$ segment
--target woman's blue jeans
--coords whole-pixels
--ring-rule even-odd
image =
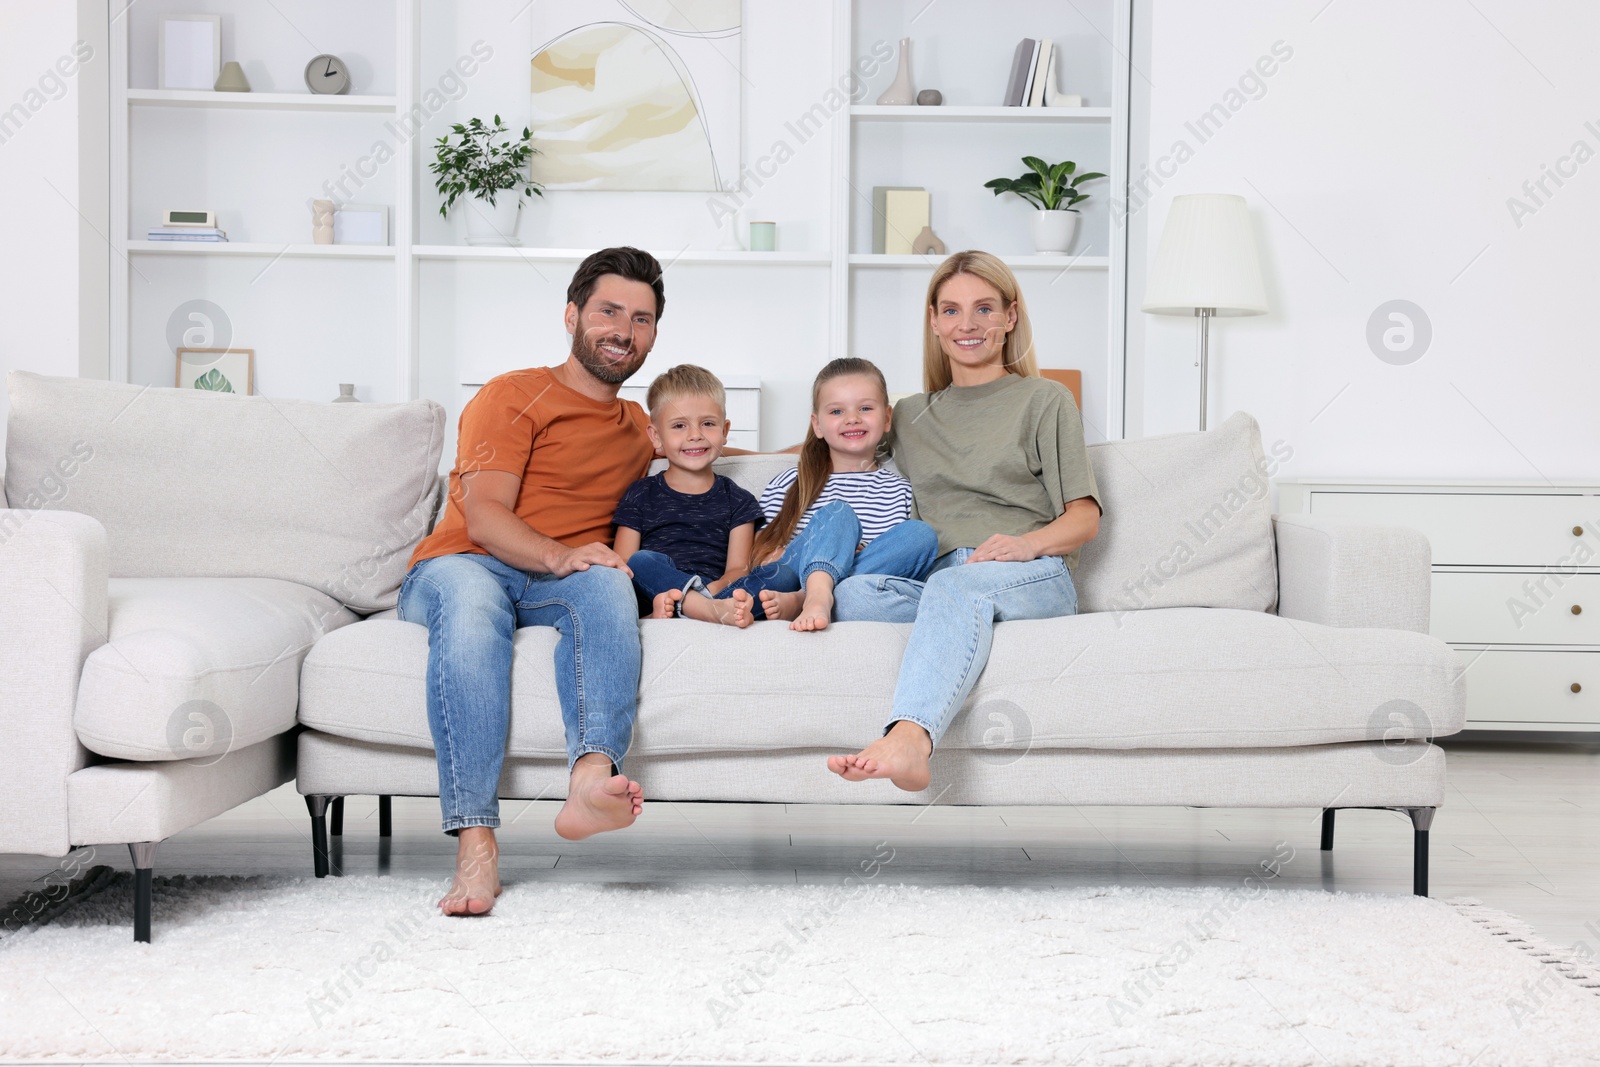
[[[836,585],[851,573],[859,572],[919,579],[925,576],[937,557],[937,536],[930,525],[916,520],[900,522],[857,552],[862,530],[853,508],[839,500],[819,508],[803,530],[791,540],[778,561],[757,567],[715,594],[715,599],[728,599],[737,588],[747,590],[754,600],[754,619],[765,619],[758,595],[763,590],[790,592],[800,590],[811,573],[820,570],[832,575]],[[627,559],[634,574],[634,584],[649,602],[661,593],[675,589],[704,591],[705,579],[676,568],[668,555],[652,551],[638,551]]]
[[[602,753],[620,771],[636,715],[641,655],[635,597],[626,573],[600,565],[562,577],[521,571],[489,555],[465,553],[424,560],[412,567],[402,586],[398,605],[400,618],[429,628],[429,653],[426,675],[427,714],[436,752],[444,831],[453,833],[466,826],[499,826],[498,785],[505,755],[511,711],[512,638],[517,627],[554,626],[560,634],[553,659],[557,693],[563,717],[569,766],[586,753]]]
[[[901,664],[889,726],[898,721],[911,721],[923,727],[936,745],[974,687],[988,659],[994,624],[999,621],[1052,618],[1077,614],[1077,596],[1071,575],[1060,557],[1050,556],[1027,562],[965,562],[974,550],[962,547],[939,557],[925,583],[888,575],[857,573],[837,585],[835,615],[839,621],[914,622]]]

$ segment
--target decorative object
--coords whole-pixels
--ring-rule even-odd
[[[1082,371],[1075,369],[1055,369],[1039,368],[1040,376],[1055,381],[1064,386],[1072,393],[1076,405],[1082,410]]]
[[[197,14],[193,15],[164,15],[159,18],[158,35],[157,85],[161,90],[212,90],[216,83],[221,69],[221,15]]]
[[[350,383],[341,383],[338,387],[340,392],[338,396],[333,399],[332,403],[359,403],[358,399],[354,396],[355,385]]]
[[[213,87],[215,91],[224,92],[250,92],[251,88],[239,62],[235,61],[229,61],[222,65],[221,71]]]
[[[890,191],[922,191],[923,187],[896,187],[874,186],[872,200],[873,208],[873,233],[871,249],[872,254],[885,254],[887,235],[887,196]]]
[[[877,98],[876,104],[882,106],[899,106],[910,105],[916,102],[916,91],[913,86],[910,70],[912,43],[909,37],[899,40],[899,62],[896,77],[889,87]]]
[[[923,106],[937,106],[941,105],[943,100],[942,93],[936,89],[925,89],[918,92],[916,99],[917,104]]]
[[[335,243],[335,205],[332,200],[322,199],[314,199],[311,204],[313,213],[313,244],[330,245]]]
[[[342,95],[348,93],[351,87],[351,80],[348,67],[339,57],[329,54],[319,54],[309,61],[304,72],[304,80],[309,90],[313,93],[323,95]]]
[[[180,348],[176,350],[175,384],[178,388],[245,395],[253,394],[253,350],[228,348]]]
[[[1208,343],[1209,321],[1212,316],[1262,315],[1268,311],[1258,256],[1245,198],[1231,194],[1191,194],[1174,197],[1149,274],[1142,309],[1152,314],[1193,315],[1199,319],[1197,366],[1200,370],[1199,429],[1207,427]]]
[[[1057,47],[1052,50],[1044,79],[1044,107],[1084,107],[1084,98],[1078,94],[1068,94],[1060,91],[1058,87],[1062,66],[1059,58],[1061,49]]]
[[[528,177],[528,161],[540,151],[532,145],[531,131],[525,126],[520,136],[495,143],[510,132],[497,113],[491,127],[478,118],[451,126],[452,135],[438,138],[435,159],[428,168],[436,177],[436,190],[445,197],[438,211],[443,218],[463,194],[470,194],[470,209],[467,214],[468,243],[472,245],[515,245],[521,243],[515,234],[523,198],[542,194],[542,185]]]
[[[168,228],[185,227],[215,228],[218,224],[214,212],[201,210],[168,210],[163,213],[161,225]]]
[[[755,252],[770,252],[776,250],[776,223],[769,221],[754,221],[749,224],[749,250]]]
[[[922,255],[946,255],[946,247],[943,241],[939,239],[930,226],[924,226],[912,243],[912,253]]]
[[[1031,224],[1036,251],[1041,254],[1065,254],[1069,252],[1078,227],[1078,214],[1074,205],[1088,198],[1089,194],[1078,192],[1080,183],[1105,178],[1101,172],[1076,172],[1077,164],[1070,160],[1052,165],[1035,156],[1026,156],[1021,159],[1030,170],[1018,178],[996,178],[984,184],[997,196],[1008,192],[1020,196],[1039,209]]]
[[[626,3],[589,0],[541,0],[530,9],[534,47],[531,64],[531,125],[538,127],[543,151],[538,167],[540,181],[550,189],[665,190],[720,191],[741,180],[742,17],[741,0],[630,0]]]
[[[389,245],[389,208],[384,205],[342,204],[335,209],[333,217],[333,244],[344,245]]]
[[[730,210],[722,213],[721,220],[719,224],[719,236],[718,251],[742,251],[746,250],[739,240],[737,212]]]
[[[887,255],[905,255],[913,252],[913,241],[930,223],[930,194],[924,190],[907,190],[891,189],[885,194],[884,249]]]

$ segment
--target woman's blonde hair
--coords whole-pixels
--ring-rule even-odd
[[[1002,354],[1002,365],[1007,372],[1024,377],[1038,377],[1038,372],[1031,327],[1026,305],[1015,275],[998,257],[982,251],[968,250],[950,255],[935,271],[929,283],[924,309],[924,389],[930,393],[946,389],[952,381],[948,356],[944,352],[932,320],[939,292],[944,283],[957,274],[967,274],[979,278],[996,289],[1006,310],[1014,306],[1017,314],[1016,325],[1007,335]]]

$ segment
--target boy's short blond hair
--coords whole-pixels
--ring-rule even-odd
[[[655,378],[648,389],[647,406],[652,418],[656,417],[666,403],[682,396],[703,396],[714,400],[726,415],[726,398],[724,386],[713,372],[695,365],[683,364],[671,368]]]

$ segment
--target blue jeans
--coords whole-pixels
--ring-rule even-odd
[[[802,589],[809,575],[820,569],[833,577],[836,585],[854,571],[917,579],[924,577],[937,556],[937,536],[930,525],[916,520],[900,522],[857,552],[862,530],[853,508],[839,500],[819,508],[803,530],[791,540],[778,561],[756,567],[714,595],[715,599],[728,599],[737,588],[747,590],[754,600],[753,618],[765,619],[758,595],[763,590],[790,592]],[[629,557],[628,564],[634,573],[634,584],[649,602],[661,593],[675,589],[704,591],[705,578],[678,569],[666,554],[642,550]]]
[[[520,571],[489,555],[465,553],[419,561],[406,576],[399,598],[399,618],[429,628],[429,653],[426,676],[427,713],[437,758],[444,831],[452,833],[466,826],[499,826],[498,786],[505,754],[511,710],[511,673],[514,631],[522,626],[553,626],[560,632],[553,665],[564,724],[569,766],[585,753],[603,753],[618,770],[630,742],[637,706],[641,651],[634,595],[626,573],[600,565],[564,577]]]
[[[846,579],[836,588],[836,618],[840,621],[914,622],[901,665],[889,724],[907,720],[922,726],[936,745],[974,687],[988,659],[994,622],[1076,615],[1077,597],[1071,575],[1060,557],[1046,556],[1033,561],[965,563],[974,550],[962,547],[939,557],[926,583],[886,575],[859,573]]]

